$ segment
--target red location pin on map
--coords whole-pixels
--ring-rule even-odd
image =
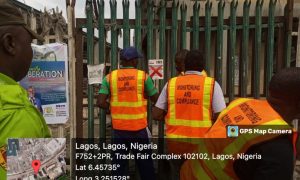
[[[32,163],[32,168],[34,169],[34,173],[37,174],[41,165],[41,162],[38,160],[33,160]]]

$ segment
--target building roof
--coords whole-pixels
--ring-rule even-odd
[[[26,11],[32,11],[32,12],[37,14],[41,14],[42,12],[36,9],[21,2],[17,0],[10,0],[11,4],[12,3],[17,7],[22,9]]]

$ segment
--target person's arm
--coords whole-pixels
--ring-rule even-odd
[[[99,91],[99,94],[97,98],[97,106],[104,109],[108,109],[109,107],[109,103],[106,101],[109,96],[109,84],[107,80],[108,78],[108,76],[103,79],[101,87]]]
[[[155,94],[151,96],[150,97],[151,102],[154,104],[157,102],[159,95],[157,92],[156,94]]]
[[[98,107],[102,108],[103,109],[108,109],[109,108],[109,104],[106,100],[108,97],[108,95],[104,94],[99,94],[97,98],[97,103]]]
[[[292,144],[290,140],[287,136],[282,136],[275,139],[270,140],[253,146],[249,148],[245,154],[250,155],[258,155],[262,158],[258,159],[251,159],[247,161],[240,159],[235,161],[233,165],[234,170],[237,175],[239,179],[292,179],[293,174],[294,162],[294,157]]]
[[[153,107],[152,111],[153,119],[155,120],[164,121],[164,116],[165,118],[166,112],[165,111],[157,107]]]
[[[155,87],[151,78],[151,77],[146,74],[146,78],[144,86],[145,88],[145,92],[150,99],[153,104],[155,104],[158,98],[158,91]]]
[[[261,145],[260,150],[261,148],[262,162],[255,168],[253,179],[269,179],[267,178],[276,179],[292,179],[293,177],[294,165],[294,156],[292,143],[288,137],[280,137],[274,141],[272,140],[266,143],[268,145]]]
[[[223,93],[221,88],[219,84],[215,81],[214,86],[213,98],[212,102],[212,106],[213,114],[212,121],[215,122],[219,115],[221,111],[225,109],[226,108],[226,104],[225,102]]]
[[[166,92],[167,88],[167,84],[166,84],[161,93],[156,103],[154,109],[153,107],[152,113],[153,119],[163,121],[166,114],[167,108],[167,94]]]

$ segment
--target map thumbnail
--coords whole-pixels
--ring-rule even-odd
[[[66,164],[65,160],[66,152],[66,138],[24,138],[20,139],[8,139],[7,156],[7,180],[29,180],[64,179],[63,177],[66,175]],[[40,163],[40,165],[37,173],[35,174],[32,166],[32,162],[37,159]]]

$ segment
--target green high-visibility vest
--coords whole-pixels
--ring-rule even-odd
[[[22,88],[19,84],[12,79],[0,73],[0,180],[6,180],[6,170],[7,166],[6,161],[6,154],[7,138],[46,138],[51,137],[49,130],[43,117],[40,113],[30,102],[28,98],[26,90]]]

